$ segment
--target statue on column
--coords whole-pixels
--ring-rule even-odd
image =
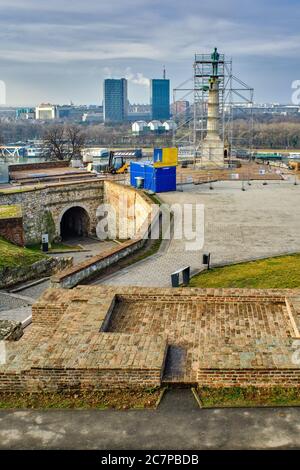
[[[214,48],[214,52],[211,55],[212,64],[213,68],[213,76],[216,77],[218,76],[218,64],[220,56],[220,55],[217,50],[217,48]]]

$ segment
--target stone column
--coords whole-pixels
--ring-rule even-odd
[[[210,77],[210,84],[208,100],[207,134],[203,141],[202,148],[202,159],[203,163],[211,162],[219,165],[224,163],[224,145],[219,135],[220,124],[219,103],[219,82],[218,77]]]

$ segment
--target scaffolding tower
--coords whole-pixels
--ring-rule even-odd
[[[179,159],[192,159],[196,163],[203,165],[203,143],[207,133],[207,119],[209,87],[215,64],[211,54],[195,54],[193,77],[187,80],[173,90],[173,99],[174,107],[173,118],[178,123],[177,127],[173,132],[173,145],[179,147]],[[219,135],[223,142],[227,161],[230,162],[233,152],[240,147],[247,150],[251,153],[253,146],[253,103],[254,89],[232,74],[232,59],[227,60],[224,54],[219,54],[217,72],[219,84]],[[242,139],[235,135],[233,123],[238,114],[247,118],[248,128],[246,135]],[[189,101],[189,107],[183,112],[176,112],[175,103],[183,100]]]

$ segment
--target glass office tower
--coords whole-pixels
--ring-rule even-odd
[[[104,82],[104,122],[122,122],[127,120],[127,81],[124,77],[120,79],[106,79]]]
[[[154,120],[158,120],[162,121],[170,119],[170,80],[163,78],[165,79],[151,79],[151,95],[152,119]]]

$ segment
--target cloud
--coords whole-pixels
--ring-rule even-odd
[[[1,44],[0,59],[8,61],[34,63],[38,62],[45,63],[79,62],[132,59],[164,61],[162,62],[191,59],[194,53],[200,51],[206,52],[216,45],[229,54],[248,55],[269,53],[269,55],[291,57],[300,51],[300,38],[296,26],[287,31],[285,25],[281,20],[283,13],[285,21],[289,18],[293,26],[293,18],[298,8],[293,5],[293,13],[286,2],[284,10],[276,0],[272,2],[272,9],[268,11],[268,0],[265,1],[264,13],[268,12],[269,22],[265,24],[262,7],[257,0],[253,0],[251,8],[241,8],[236,0],[228,0],[224,9],[224,2],[213,0],[209,5],[204,1],[188,0],[178,5],[168,0],[163,3],[153,0],[111,0],[107,2],[92,0],[69,2],[65,0],[47,2],[43,0],[15,0],[11,2],[0,0],[2,9],[0,21],[0,38]],[[134,80],[143,82],[143,76],[136,76]]]
[[[140,86],[144,86],[149,87],[150,85],[150,79],[144,76],[143,73],[139,72],[133,73],[130,67],[127,67],[126,71],[125,72],[125,77],[128,81],[132,83]]]
[[[147,87],[151,86],[150,85],[150,79],[144,76],[145,75],[141,72],[133,72],[131,67],[126,67],[125,70],[119,67],[104,67],[103,70],[103,74],[105,78],[118,78],[122,77],[126,78],[129,82],[135,85]]]
[[[1,15],[0,20],[0,58],[2,65],[0,79],[13,77],[14,82],[21,81],[26,69],[34,77],[42,76],[45,90],[58,85],[47,79],[47,75],[62,77],[67,74],[77,76],[98,76],[98,81],[108,75],[126,76],[130,82],[133,90],[142,90],[149,85],[149,78],[162,71],[162,65],[166,64],[168,72],[175,84],[191,75],[193,58],[196,52],[209,52],[215,45],[228,56],[233,56],[235,63],[251,61],[252,66],[258,68],[262,58],[268,58],[271,73],[272,65],[278,60],[292,60],[300,54],[300,35],[298,31],[298,21],[300,14],[300,3],[295,0],[288,0],[284,3],[278,0],[245,0],[241,3],[237,0],[186,0],[182,3],[169,0],[112,0],[108,2],[103,0],[72,0],[0,0]]]

